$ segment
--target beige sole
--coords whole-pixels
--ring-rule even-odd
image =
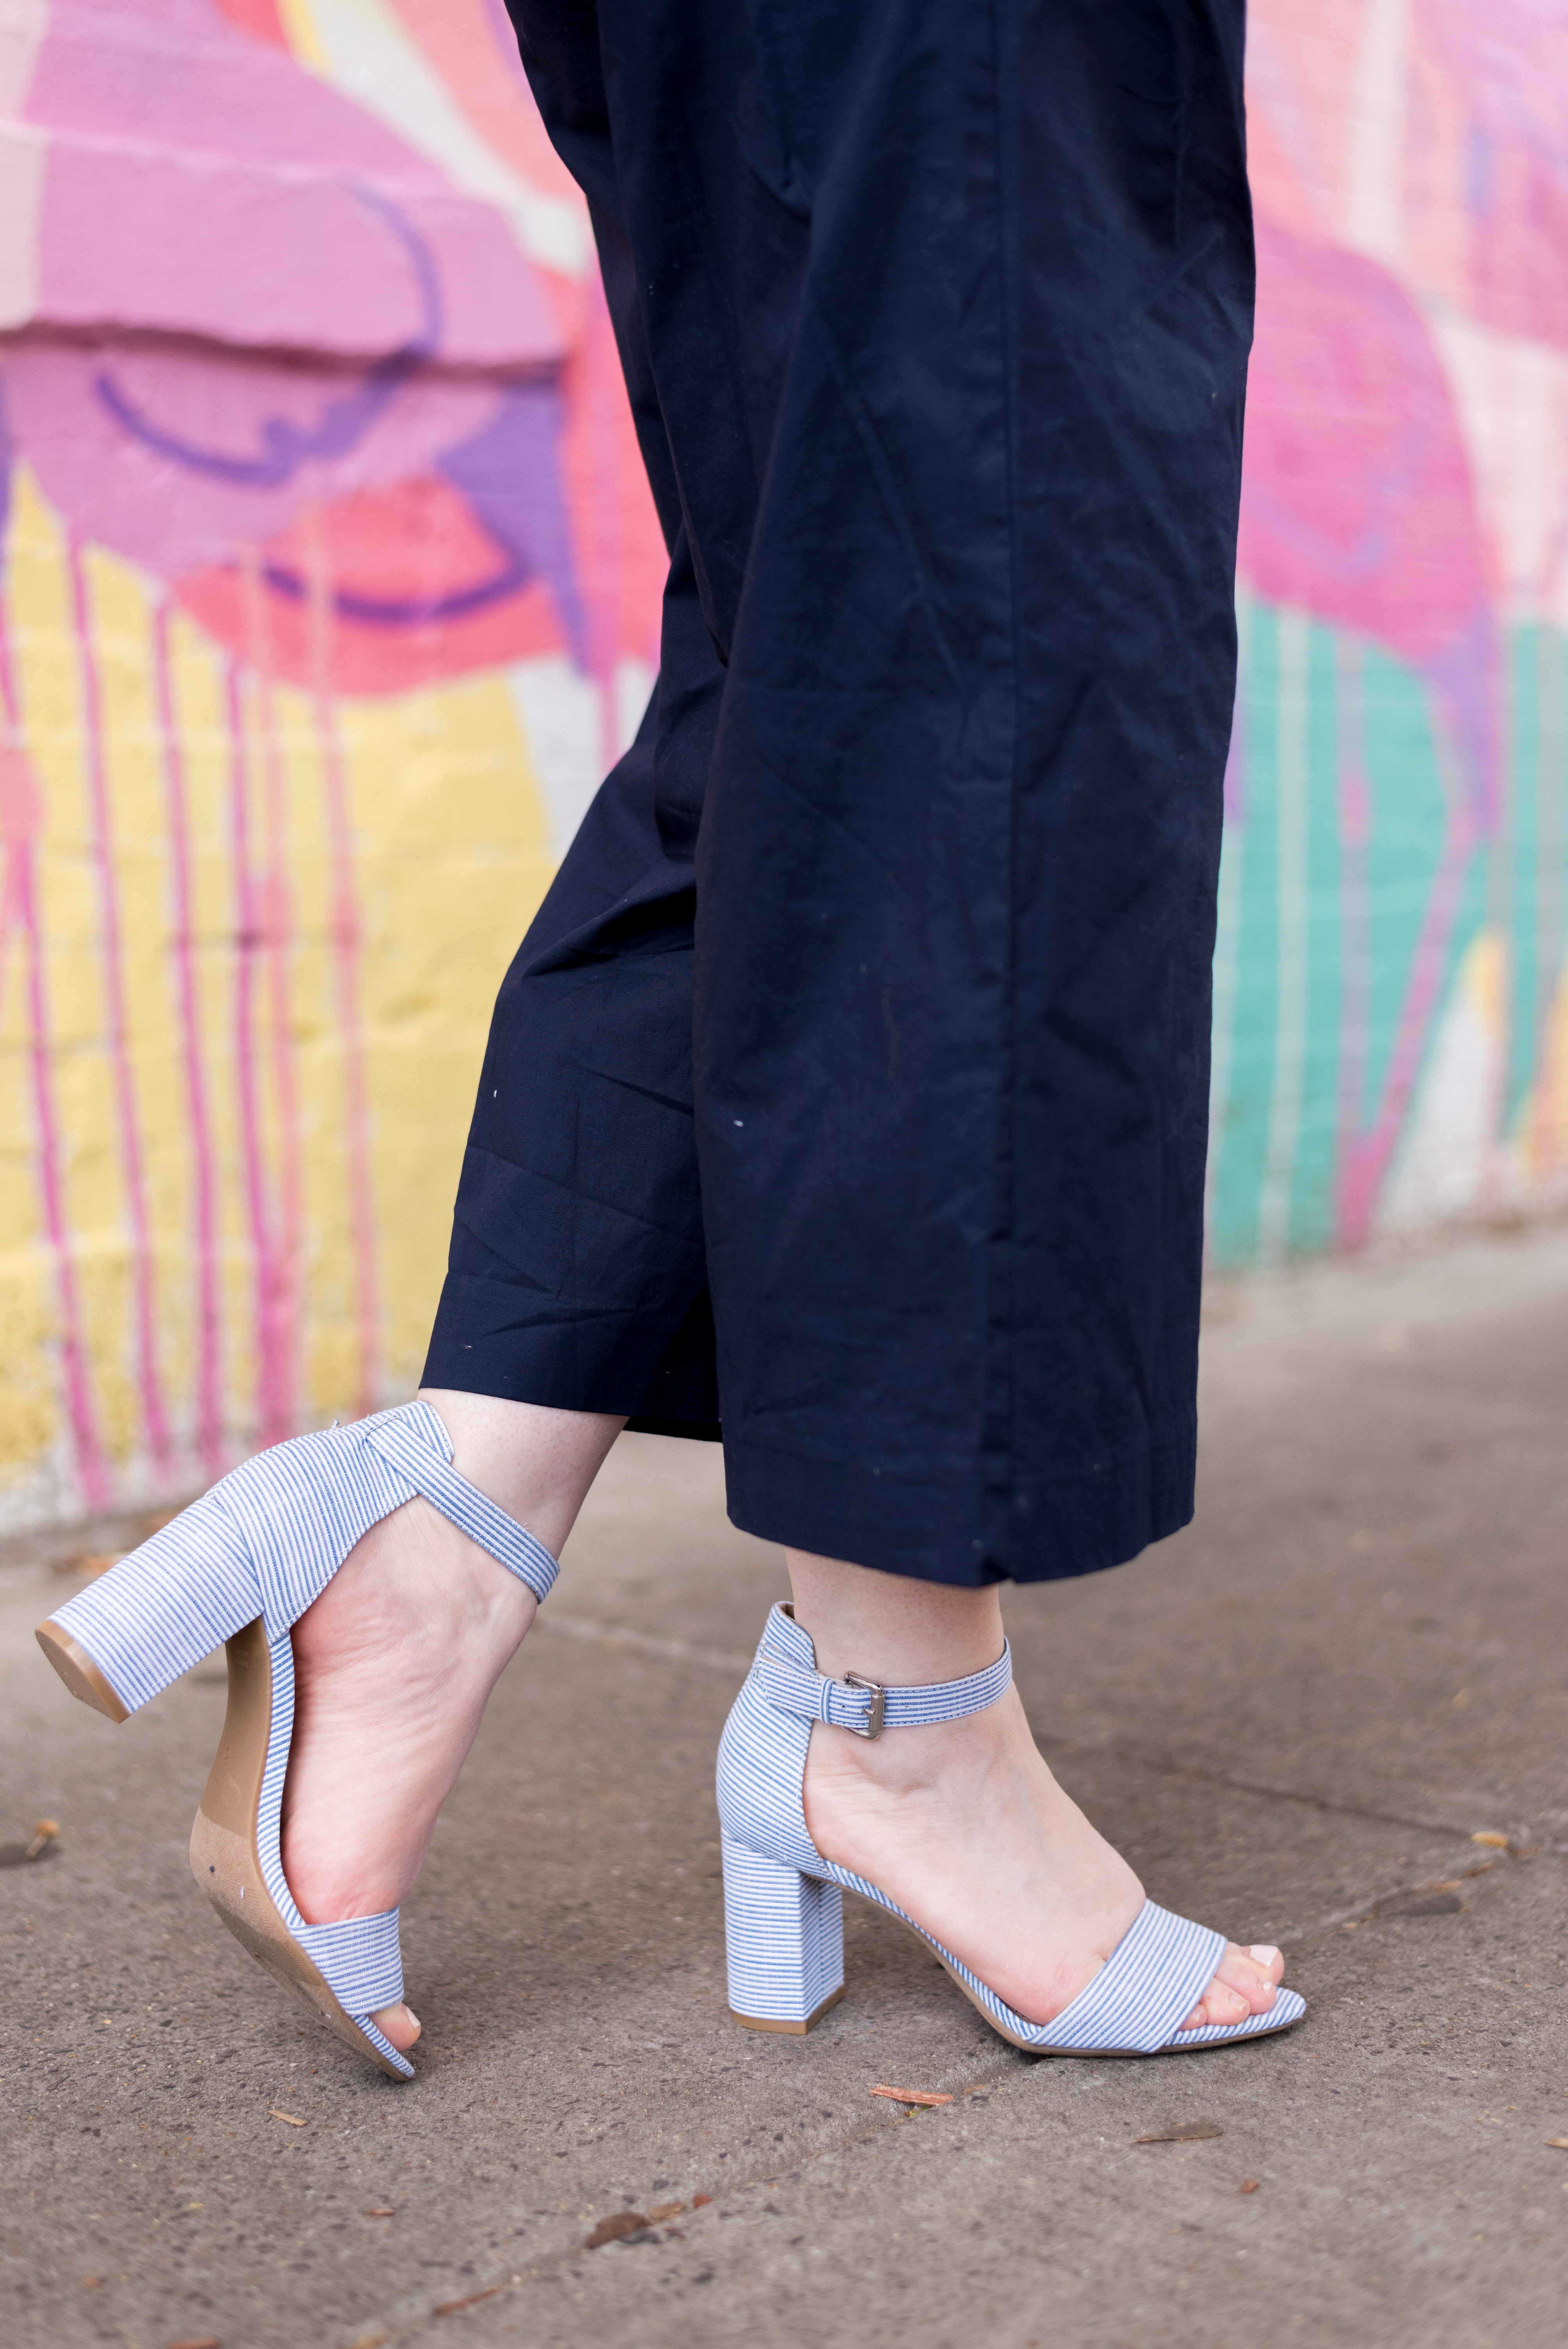
[[[306,1952],[293,1940],[266,1888],[256,1853],[256,1824],[272,1722],[272,1672],[263,1628],[259,1619],[227,1642],[228,1704],[223,1729],[195,1821],[190,1845],[192,1871],[224,1922],[242,1944],[315,2018],[393,2079],[403,2079],[341,2004]],[[43,1651],[73,1695],[118,1723],[129,1714],[98,1666],[76,1640],[51,1620],[36,1632]]]
[[[754,2031],[789,2035],[803,2035],[845,1996],[845,1989],[841,1986],[828,1996],[808,2017],[800,2021],[779,2021],[749,2017],[732,2008],[728,2010],[732,2019],[744,2027]]]
[[[90,1656],[73,1637],[52,1620],[46,1620],[35,1633],[42,1651],[72,1695],[117,1723],[126,1722],[129,1713]]]
[[[271,1661],[260,1619],[226,1642],[230,1692],[223,1728],[191,1834],[190,1851],[192,1871],[229,1930],[289,1992],[348,2045],[372,2060],[390,2078],[404,2079],[346,2011],[308,1955],[291,1936],[262,1877],[256,1847],[256,1824],[271,1729],[273,1699]]]

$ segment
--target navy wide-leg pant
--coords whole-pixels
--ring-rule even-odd
[[[1234,674],[1233,565],[1253,269],[1243,125],[1241,0],[508,0],[529,77],[558,150],[588,195],[639,435],[671,554],[657,691],[634,744],[603,785],[500,992],[425,1381],[723,1438],[730,1513],[742,1528],[801,1548],[956,1585],[1072,1575],[1111,1566],[1187,1521],[1191,1506],[1214,887]]]

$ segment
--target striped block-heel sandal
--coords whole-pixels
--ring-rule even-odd
[[[1270,2010],[1236,2023],[1179,2028],[1208,1987],[1227,1948],[1225,1938],[1148,1902],[1089,1985],[1047,2025],[1020,2015],[874,1885],[820,1855],[803,1815],[803,1781],[811,1727],[820,1722],[872,1738],[886,1730],[959,1719],[997,1701],[1012,1680],[1010,1649],[987,1671],[952,1682],[924,1687],[882,1687],[855,1676],[837,1682],[817,1672],[812,1640],[784,1605],[773,1606],[749,1676],[734,1703],[721,1741],[717,1769],[730,2011],[753,2029],[802,2034],[843,1995],[841,1898],[845,1888],[882,1906],[922,1934],[952,1978],[1003,2037],[1033,2053],[1099,2057],[1202,2048],[1285,2030],[1306,2012],[1300,1995],[1281,1987]]]
[[[543,1599],[559,1571],[549,1551],[454,1470],[444,1423],[428,1404],[418,1401],[351,1425],[286,1442],[251,1459],[39,1627],[38,1641],[71,1692],[117,1723],[124,1720],[226,1641],[230,1695],[223,1730],[191,1835],[191,1868],[226,1924],[262,1963],[339,2036],[396,2079],[413,2077],[413,2067],[372,2019],[404,1997],[397,1910],[311,1927],[299,1913],[282,1868],[279,1823],[294,1723],[293,1628],[370,1527],[418,1494]]]

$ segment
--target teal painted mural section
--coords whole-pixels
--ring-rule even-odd
[[[1505,976],[1487,1030],[1488,1004],[1477,991],[1465,1067],[1484,1084],[1490,1040],[1496,1100],[1471,1102],[1469,1131],[1489,1129],[1493,1163],[1470,1205],[1505,1209],[1563,1162],[1554,1021],[1568,942],[1568,637],[1537,624],[1507,630],[1496,649],[1501,790],[1481,806],[1429,682],[1413,667],[1353,633],[1243,594],[1239,603],[1240,679],[1229,773],[1215,967],[1214,1067],[1209,1189],[1210,1259],[1218,1269],[1263,1265],[1365,1239],[1420,1123],[1443,1038],[1466,1013],[1462,984],[1469,959],[1484,942]],[[1438,1168],[1440,1201],[1451,1199],[1455,1169]]]
[[[1555,1211],[1568,1205],[1568,1030],[1563,988],[1568,905],[1568,0],[1249,0],[1248,141],[1259,263],[1256,336],[1249,381],[1238,565],[1243,657],[1230,774],[1218,942],[1210,1233],[1212,1262],[1236,1268],[1414,1234],[1458,1220]]]

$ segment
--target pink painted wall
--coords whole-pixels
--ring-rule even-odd
[[[25,1312],[45,1343],[56,1474],[38,1479],[38,1379],[14,1381],[10,1444],[0,1399],[0,1469],[22,1514],[212,1472],[241,1444],[406,1388],[440,1257],[433,1204],[415,1256],[387,1242],[387,1120],[421,1121],[417,1097],[373,1103],[362,961],[367,895],[399,847],[401,745],[388,736],[387,804],[354,803],[342,739],[354,713],[420,710],[438,733],[467,684],[502,681],[490,706],[496,758],[514,762],[511,848],[540,820],[548,837],[488,955],[497,975],[602,767],[615,755],[651,678],[664,557],[635,450],[581,201],[543,137],[500,9],[470,0],[38,0],[0,35],[0,459],[11,533],[1,580],[4,1048],[24,1064],[33,1201],[12,1200],[11,1249],[50,1260],[48,1309]],[[98,979],[88,1039],[61,1032],[41,873],[60,789],[38,773],[50,638],[70,669],[71,799],[79,790]],[[99,576],[140,596],[145,638],[138,652],[160,770],[160,890],[126,905],[120,739],[103,684],[111,652]],[[301,1094],[303,929],[289,757],[313,761],[342,1108],[330,1176]],[[228,922],[215,955],[193,903],[188,732],[173,647],[200,645],[218,680]],[[309,1376],[311,1220],[329,1180],[354,1259],[352,1365]],[[97,1228],[73,1206],[66,1061],[85,1048],[107,1100],[116,1173]],[[127,959],[150,945],[167,1000],[155,1018],[131,1001]],[[42,528],[57,536],[62,609],[18,552]],[[483,997],[461,1003],[447,1057],[471,1069],[482,1033]],[[178,1036],[179,1086],[154,1076],[160,1022]],[[387,1255],[400,1261],[402,1338],[387,1340]],[[150,1169],[180,1157],[177,1227]],[[285,706],[314,740],[285,754]],[[454,790],[445,823],[474,820]]]
[[[1210,1240],[1219,1262],[1240,1264],[1557,1203],[1568,1184],[1561,1005],[1568,883],[1568,5],[1559,0],[1253,0],[1248,34],[1249,135],[1258,233],[1260,304],[1249,399],[1240,561],[1243,674],[1231,767],[1219,956]]]

